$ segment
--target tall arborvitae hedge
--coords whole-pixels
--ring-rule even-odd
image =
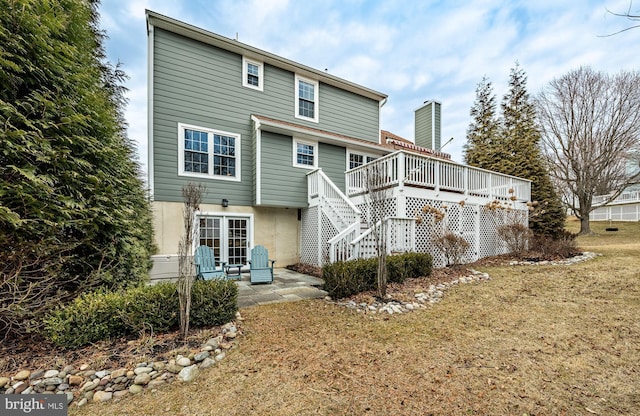
[[[517,65],[511,71],[509,82],[509,91],[504,96],[501,105],[501,116],[497,121],[491,122],[495,106],[490,83],[485,79],[478,85],[476,101],[472,110],[473,119],[467,134],[468,142],[465,148],[466,161],[471,165],[531,180],[531,200],[537,202],[529,218],[529,225],[534,233],[551,237],[559,236],[563,229],[566,216],[560,200],[552,184],[540,147],[540,131],[537,123],[535,109],[526,88],[527,77],[524,71]],[[479,128],[485,125],[491,128]]]
[[[132,144],[127,137],[123,113],[125,103],[122,72],[106,62],[102,43],[105,36],[98,27],[97,2],[78,0],[33,1],[29,0],[0,0],[0,274],[0,337],[37,330],[40,315],[54,305],[66,302],[79,294],[99,287],[114,288],[139,283],[145,279],[149,268],[152,243],[151,213]]]

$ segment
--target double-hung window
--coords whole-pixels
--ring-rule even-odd
[[[295,117],[311,121],[318,122],[319,118],[318,91],[319,89],[319,82],[303,78],[296,75],[295,78]]]
[[[178,127],[179,135],[179,174],[185,176],[206,177],[229,180],[240,180],[240,135],[232,133],[183,124],[179,123]]]
[[[370,162],[376,159],[378,157],[352,152],[348,152],[348,161],[347,168],[348,170],[353,169],[362,165]]]
[[[264,66],[262,62],[254,61],[243,57],[242,62],[243,62],[242,81],[242,86],[262,91],[263,91],[263,85],[264,81],[263,70]]]
[[[293,139],[293,165],[297,167],[309,168],[310,169],[317,168],[318,164],[317,143],[297,140],[298,139]]]

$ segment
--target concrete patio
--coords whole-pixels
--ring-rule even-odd
[[[271,284],[251,284],[248,272],[241,274],[241,279],[237,280],[239,290],[238,301],[238,308],[244,308],[254,306],[274,303],[298,301],[304,299],[323,298],[328,293],[320,289],[323,283],[322,279],[312,276],[303,274],[284,268],[276,268],[274,271],[274,282]]]

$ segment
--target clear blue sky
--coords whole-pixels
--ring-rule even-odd
[[[583,65],[611,73],[627,70],[640,70],[640,28],[608,37],[602,37],[630,26],[633,22],[611,15],[607,10],[624,13],[630,8],[633,13],[640,14],[640,1],[619,0],[583,1],[559,0],[397,1],[331,0],[326,1],[248,0],[213,1],[197,0],[101,0],[101,26],[110,38],[105,44],[110,62],[121,62],[130,79],[127,83],[129,103],[126,113],[130,136],[137,144],[141,162],[146,166],[147,153],[146,118],[147,47],[145,9],[149,9],[230,38],[237,37],[242,42],[332,74],[390,95],[382,111],[382,128],[413,141],[413,112],[427,99],[442,101],[442,142],[454,138],[443,150],[452,154],[454,160],[460,161],[476,87],[485,74],[492,82],[499,100],[507,91],[507,82],[510,70],[517,60],[528,75],[528,91],[533,95],[551,80]]]

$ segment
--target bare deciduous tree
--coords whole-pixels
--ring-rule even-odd
[[[377,288],[379,297],[383,299],[386,294],[387,280],[387,268],[386,264],[387,250],[387,243],[386,222],[384,217],[386,213],[385,206],[385,202],[390,196],[390,188],[386,182],[385,164],[376,162],[367,167],[364,173],[365,199],[367,212],[365,212],[366,220],[373,233],[378,260],[376,279]]]
[[[634,23],[633,25],[613,33],[605,36],[605,37],[609,36],[613,36],[620,33],[636,28],[640,28],[640,24],[635,23],[640,21],[640,14],[635,14],[637,13],[632,12],[632,8],[633,2],[630,0],[629,7],[625,13],[617,13],[607,9],[607,12],[615,16],[619,17],[623,17],[630,21]]]
[[[190,183],[182,188],[184,205],[183,212],[184,233],[178,247],[179,277],[178,276],[177,288],[179,300],[180,314],[179,326],[181,335],[183,339],[187,337],[189,329],[189,325],[192,287],[195,279],[195,268],[192,254],[193,242],[195,241],[197,228],[195,222],[196,213],[199,209],[205,189],[203,185],[197,185]]]
[[[631,183],[640,177],[640,173],[631,171],[627,168],[639,154],[640,142],[640,72],[622,72],[613,76],[582,67],[552,81],[539,95],[536,101],[539,120],[542,133],[542,145],[551,167],[550,173],[558,186],[564,202],[581,222],[580,234],[590,234],[589,213],[594,209],[591,199],[604,188],[611,190],[607,202],[614,199]]]

